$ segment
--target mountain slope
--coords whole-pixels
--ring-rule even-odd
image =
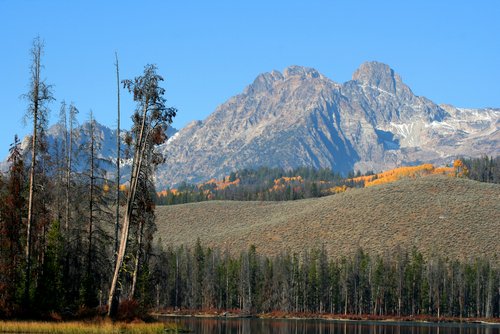
[[[446,105],[440,106],[425,98],[414,95],[411,90],[389,66],[376,62],[363,63],[354,74],[352,80],[342,84],[335,83],[314,69],[296,66],[287,67],[282,73],[276,71],[259,75],[243,92],[218,107],[207,119],[190,123],[166,144],[163,149],[168,161],[158,172],[158,182],[161,187],[186,181],[194,183],[225,175],[234,170],[261,166],[291,168],[300,166],[327,167],[344,173],[357,168],[362,171],[390,169],[401,165],[428,162],[439,164],[447,162],[458,155],[475,156],[483,154],[496,155],[500,154],[500,109],[460,109]]]
[[[414,180],[409,179],[364,189],[355,189],[344,193],[321,198],[284,202],[243,202],[217,201],[157,207],[158,234],[165,246],[175,246],[183,244],[193,245],[199,236],[202,243],[237,253],[252,244],[256,245],[258,251],[267,254],[275,254],[287,250],[294,252],[325,246],[330,254],[337,258],[354,253],[359,246],[371,253],[381,254],[391,252],[400,247],[404,250],[411,250],[414,246],[426,255],[438,254],[450,258],[472,258],[480,256],[494,257],[500,255],[500,221],[498,217],[500,210],[500,185],[481,183],[474,181],[443,176],[429,176]]]

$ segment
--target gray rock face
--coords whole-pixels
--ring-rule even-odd
[[[231,98],[219,107],[203,121],[192,122],[169,140],[162,149],[166,157],[166,164],[160,167],[157,174],[157,183],[160,188],[186,181],[194,183],[226,175],[235,170],[262,166],[291,168],[303,166],[326,167],[345,173],[353,169],[378,171],[403,165],[427,162],[446,163],[458,155],[477,156],[483,154],[498,155],[500,138],[499,125],[500,109],[461,109],[446,105],[440,106],[425,98],[414,95],[411,90],[389,66],[376,62],[369,62],[361,65],[355,72],[351,81],[341,84],[335,83],[314,69],[297,66],[288,67],[281,73],[277,71],[261,74],[242,93]]]
[[[352,80],[357,82],[358,84],[373,87],[394,94],[401,92],[403,88],[407,88],[407,86],[402,83],[400,76],[393,71],[388,65],[376,62],[368,62],[363,64],[353,73]]]

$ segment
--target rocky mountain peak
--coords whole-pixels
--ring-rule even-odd
[[[231,98],[220,106],[202,122],[185,127],[165,148],[166,165],[158,170],[157,180],[160,186],[172,186],[185,181],[194,183],[224,176],[235,170],[263,166],[289,169],[302,166],[321,168],[328,167],[343,173],[358,169],[362,171],[387,169],[402,165],[425,162],[446,163],[456,155],[482,154],[497,155],[498,143],[497,114],[480,110],[446,111],[428,99],[414,95],[398,74],[387,65],[379,62],[366,62],[354,73],[353,80],[339,85],[312,68],[291,65],[282,71],[273,71],[261,74],[242,93]],[[481,121],[477,122],[478,115],[483,115]]]
[[[268,72],[264,73],[258,75],[252,84],[245,89],[244,94],[248,94],[262,92],[266,92],[272,89],[275,82],[278,81],[285,80],[283,75],[280,71],[273,70],[272,72]]]
[[[388,65],[375,61],[363,63],[354,73],[351,80],[357,81],[360,84],[378,88],[387,92],[396,94],[402,87],[406,88],[399,75],[391,68]]]
[[[293,65],[284,69],[283,74],[279,71],[275,70],[258,75],[252,84],[245,89],[244,94],[249,94],[263,92],[268,92],[272,91],[274,87],[277,82],[286,80],[295,79],[302,81],[314,79],[319,78],[325,78],[316,69],[302,66]]]
[[[283,73],[285,78],[288,78],[297,77],[301,79],[307,79],[318,78],[322,76],[316,69],[312,68],[293,65],[286,68]]]

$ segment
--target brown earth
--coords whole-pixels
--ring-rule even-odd
[[[330,256],[337,258],[353,254],[359,247],[372,254],[382,254],[400,249],[409,250],[415,247],[427,256],[435,254],[453,259],[470,259],[481,256],[500,257],[500,185],[435,175],[416,179],[408,179],[363,189],[355,189],[339,194],[320,198],[283,202],[255,202],[215,201],[172,206],[161,206],[157,208],[158,236],[165,246],[193,245],[199,237],[203,245],[228,249],[234,253],[247,249],[253,243],[259,253],[274,255],[284,251],[299,252],[325,246]]]

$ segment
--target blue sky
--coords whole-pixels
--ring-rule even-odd
[[[347,81],[362,61],[377,60],[389,64],[417,94],[425,96],[438,103],[448,103],[463,107],[500,107],[500,1],[382,1],[318,1],[250,1],[243,3],[235,1],[70,1],[0,0],[0,160],[5,157],[15,133],[23,137],[32,130],[21,122],[27,103],[18,97],[28,90],[30,60],[29,53],[33,38],[39,35],[45,42],[44,68],[43,75],[47,83],[54,85],[55,102],[51,104],[53,124],[62,100],[73,101],[80,110],[80,122],[85,121],[91,108],[97,120],[109,126],[116,126],[116,84],[113,53],[119,52],[121,78],[132,78],[141,73],[145,64],[155,63],[166,80],[167,97],[169,104],[180,109],[173,126],[180,128],[192,120],[203,119],[228,98],[240,92],[260,73],[295,65],[311,66],[337,82]],[[122,90],[122,127],[128,127],[133,104],[130,95]]]

